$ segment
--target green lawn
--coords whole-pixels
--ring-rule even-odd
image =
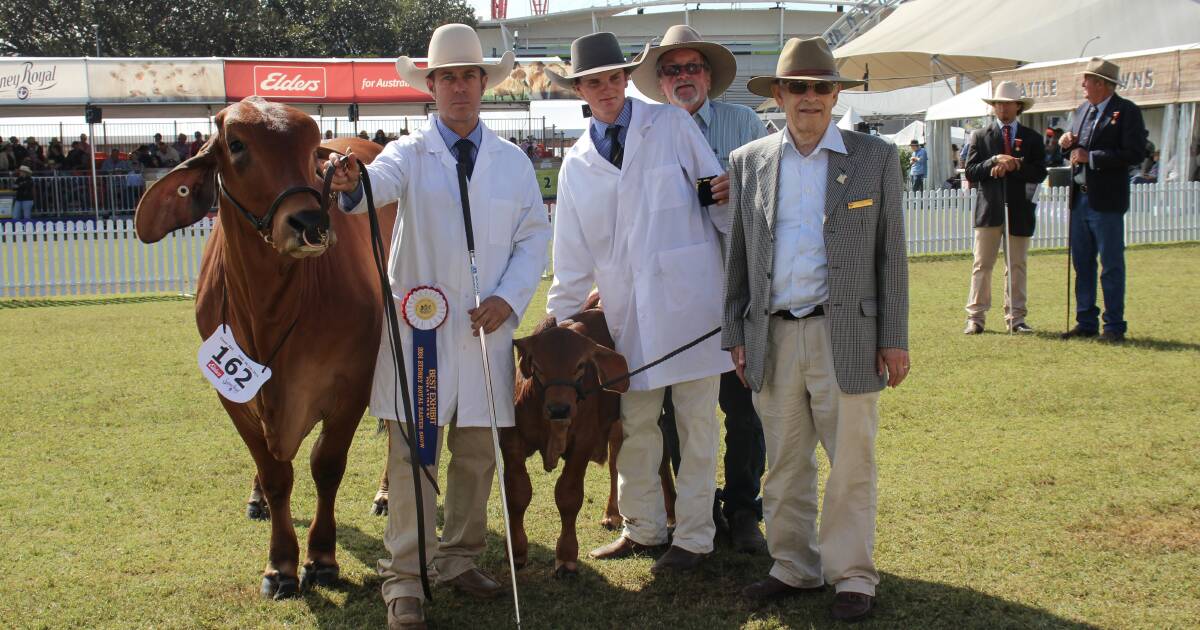
[[[1200,378],[1200,245],[1132,249],[1128,255],[1130,341],[1122,346],[1060,341],[1053,335],[1064,328],[1064,253],[1036,253],[1030,265],[1030,321],[1039,334],[1014,338],[991,331],[977,338],[961,335],[970,261],[961,257],[919,260],[911,264],[913,372],[903,387],[883,394],[879,437],[880,501],[876,558],[883,575],[873,627],[1194,627],[1200,617]],[[259,575],[266,558],[267,526],[244,518],[252,461],[193,361],[198,342],[190,302],[166,296],[154,299],[0,301],[0,365],[4,366],[0,419],[0,529],[7,561],[0,573],[0,627],[347,627],[383,627],[386,617],[373,567],[381,555],[384,520],[367,514],[386,447],[370,421],[362,423],[340,497],[339,542],[344,585],[279,604],[258,598]],[[765,628],[830,626],[824,596],[756,610],[735,595],[741,586],[764,575],[770,560],[719,550],[693,578],[653,579],[648,558],[604,563],[584,560],[579,578],[563,582],[551,578],[558,518],[551,496],[554,476],[531,464],[536,492],[529,516],[532,564],[519,573],[525,628]],[[437,628],[506,628],[512,600],[480,603],[437,588],[429,620]],[[579,535],[583,551],[612,539],[598,524],[607,490],[607,471],[592,466]],[[315,502],[304,449],[298,460],[294,510],[302,537]],[[501,515],[492,501],[492,539],[481,565],[505,577]]]

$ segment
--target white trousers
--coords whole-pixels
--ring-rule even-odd
[[[693,553],[712,553],[715,533],[713,510],[719,431],[715,412],[719,390],[719,375],[671,385],[680,444],[681,464],[676,480],[676,527],[672,544]],[[617,460],[618,482],[618,506],[624,521],[623,535],[640,544],[659,545],[667,542],[667,522],[659,471],[663,455],[663,438],[658,424],[665,388],[646,391],[632,391],[622,394],[621,407],[624,440]]]
[[[762,390],[754,395],[754,405],[762,420],[766,444],[768,467],[763,490],[764,516],[768,548],[774,562],[770,575],[794,587],[813,587],[833,583],[837,592],[850,591],[874,595],[879,578],[872,559],[876,516],[876,463],[873,450],[878,422],[878,392],[856,395],[845,394],[837,384],[832,355],[829,321],[823,316],[793,321],[771,317],[767,360]],[[832,461],[817,533],[818,489],[816,446],[819,441]]]

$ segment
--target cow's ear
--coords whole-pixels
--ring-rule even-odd
[[[628,373],[628,365],[625,358],[619,353],[597,344],[593,347],[592,361],[597,369],[601,383],[607,382],[610,378],[617,378]],[[629,379],[625,378],[609,386],[605,389],[619,393],[627,392],[629,385]]]
[[[135,228],[138,238],[145,243],[155,243],[172,231],[195,223],[205,216],[216,203],[217,134],[213,134],[197,154],[176,167],[156,182],[144,193],[137,206],[135,217]]]
[[[516,350],[518,360],[517,362],[518,368],[523,377],[529,379],[533,377],[532,364],[532,336],[512,340]]]

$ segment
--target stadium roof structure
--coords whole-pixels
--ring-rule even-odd
[[[989,72],[1014,68],[1024,63],[1105,55],[1195,42],[1200,18],[1200,3],[1195,0],[1078,0],[1007,0],[1003,3],[951,0],[908,0],[876,26],[833,52],[844,76],[860,77],[869,72],[871,89],[889,90],[962,75],[979,84],[989,78]]]

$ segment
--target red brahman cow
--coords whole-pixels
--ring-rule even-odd
[[[600,384],[607,379],[621,376],[627,372],[626,360],[612,349],[614,345],[601,310],[588,309],[557,325],[552,317],[547,317],[530,336],[514,340],[518,358],[514,396],[516,427],[502,429],[500,437],[505,466],[505,486],[509,502],[514,560],[518,568],[527,563],[528,540],[524,528],[524,515],[532,497],[532,489],[525,461],[536,452],[540,452],[544,470],[556,469],[560,458],[567,462],[555,486],[555,501],[560,513],[561,531],[556,547],[555,577],[563,577],[577,573],[578,545],[575,530],[577,515],[583,503],[583,483],[588,461],[602,463],[606,460],[609,431],[620,415],[620,393],[628,389],[627,379],[611,386],[613,390],[599,390]]]
[[[348,449],[368,401],[382,324],[381,290],[370,250],[368,218],[330,210],[331,201],[323,197],[317,165],[328,148],[319,151],[320,131],[312,119],[299,110],[252,97],[227,107],[215,117],[216,131],[195,156],[181,164],[148,189],[138,205],[135,222],[138,237],[149,244],[200,220],[218,202],[217,223],[203,254],[196,299],[196,319],[201,337],[206,338],[223,323],[229,326],[238,346],[254,361],[268,365],[273,375],[246,404],[219,398],[250,452],[257,468],[256,485],[269,508],[271,527],[268,561],[263,575],[262,594],[277,599],[294,596],[312,584],[330,584],[338,579],[334,509],[336,494],[345,470]],[[323,425],[309,457],[318,500],[308,539],[303,581],[299,580],[299,550],[290,510],[294,458],[303,440],[320,421]],[[380,148],[371,142],[341,140],[340,152],[352,145],[359,158],[373,158]],[[387,240],[394,209],[384,227]]]

